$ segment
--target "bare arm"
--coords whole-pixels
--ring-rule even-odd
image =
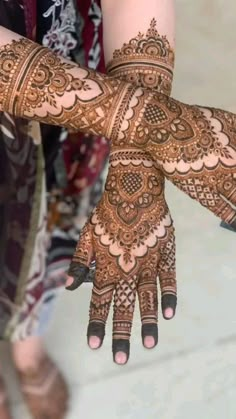
[[[161,37],[165,36],[173,50],[175,46],[175,17],[174,0],[119,0],[119,8],[116,0],[101,0],[102,7],[104,38],[104,50],[106,63],[108,63],[112,60],[114,51],[121,48],[124,43],[128,43],[128,41],[137,36],[138,33],[146,33],[150,26],[151,20],[155,19],[157,23],[157,28]],[[159,54],[155,54],[154,58],[158,61]],[[155,46],[155,40],[152,45]]]

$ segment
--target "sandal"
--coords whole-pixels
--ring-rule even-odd
[[[37,369],[31,370],[24,372],[18,371],[22,392],[28,407],[34,419],[64,419],[67,411],[68,395],[68,390],[64,379],[56,366],[50,358],[45,357],[38,367]]]
[[[0,377],[0,418],[3,419],[12,419],[12,417],[10,414],[6,390],[3,380]]]

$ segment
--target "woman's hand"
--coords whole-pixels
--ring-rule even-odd
[[[131,143],[135,147],[139,147],[149,153],[169,180],[179,188],[223,220],[232,226],[236,226],[236,115],[222,110],[211,108],[187,105],[170,98],[160,93],[150,93],[147,98],[146,92],[137,92],[132,115],[127,117],[125,126],[129,129],[120,130],[119,139],[114,141],[114,149],[121,146],[128,133],[132,138]]]
[[[111,153],[109,171],[103,196],[83,231],[68,273],[69,277],[67,289],[73,290],[79,286],[85,279],[91,261],[95,256],[96,264],[96,271],[90,307],[90,316],[88,330],[88,341],[91,348],[97,348],[101,346],[105,333],[105,326],[113,296],[114,298],[113,321],[113,353],[115,362],[122,364],[127,362],[129,355],[129,342],[134,311],[136,294],[138,294],[142,326],[142,336],[144,347],[153,348],[157,343],[158,338],[157,325],[158,300],[157,293],[157,277],[159,277],[162,299],[162,310],[164,318],[168,319],[174,316],[176,305],[175,246],[174,228],[164,196],[164,189],[163,176],[150,159],[141,152],[131,149],[127,151]]]
[[[164,318],[169,319],[174,316],[176,305],[175,258],[175,241],[173,223],[164,196],[164,177],[151,158],[144,153],[126,146],[111,155],[109,174],[104,195],[91,220],[85,229],[79,243],[70,272],[74,279],[72,289],[76,288],[84,279],[84,264],[88,263],[94,252],[97,265],[97,270],[93,288],[88,333],[89,347],[99,347],[104,337],[106,320],[114,292],[113,352],[116,363],[126,363],[129,355],[129,341],[136,295],[138,293],[142,326],[142,336],[144,347],[151,348],[155,346],[158,338],[157,319],[158,312],[157,289],[157,276],[159,276],[162,298],[162,310]],[[109,62],[108,70],[111,75],[142,87],[151,87],[170,95],[174,60],[174,52],[166,37],[159,34],[155,19],[152,18],[150,26],[145,33],[140,33],[127,44],[114,52],[113,60]],[[106,50],[112,50],[112,44],[118,41],[117,36],[107,36],[105,24]],[[148,13],[156,13],[161,18],[160,9],[155,1],[151,3],[154,9],[150,8]],[[119,18],[112,14],[113,30],[119,26]],[[128,32],[132,30],[128,24],[123,28]],[[136,12],[141,16],[138,12],[141,2],[136,5]],[[127,19],[124,14],[121,18],[124,23]],[[103,266],[99,266],[102,254]],[[173,31],[173,27],[166,27],[169,31]],[[106,24],[108,18],[104,9]],[[106,301],[106,309],[104,312],[104,301]],[[119,4],[120,13],[122,8]]]

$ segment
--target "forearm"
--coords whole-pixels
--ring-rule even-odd
[[[134,88],[120,81],[81,67],[55,55],[51,50],[40,46],[0,26],[0,110],[18,117],[37,120],[43,123],[53,124],[88,133],[102,135],[111,138],[120,118],[121,108],[124,113],[134,93]]]
[[[104,36],[104,50],[106,63],[110,62],[113,57],[114,51],[121,48],[124,43],[128,43],[131,39],[136,37],[140,31],[140,33],[146,33],[153,18],[157,20],[157,28],[161,37],[166,37],[172,49],[174,49],[175,43],[175,17],[174,0],[121,0],[118,2],[115,0],[101,0],[102,7]]]
[[[174,63],[175,31],[175,13],[174,0],[150,0],[147,5],[146,0],[139,0],[135,2],[134,0],[121,0],[118,5],[114,0],[102,0],[103,23],[104,33],[104,51],[106,59],[108,73],[118,78],[145,88],[154,89],[165,94],[170,95],[172,86]]]

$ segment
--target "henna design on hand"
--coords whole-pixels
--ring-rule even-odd
[[[124,130],[119,132],[119,140],[114,138],[113,145],[115,150],[125,144],[124,139],[127,135],[131,136],[133,146],[145,149],[154,159],[167,178],[179,188],[230,225],[236,225],[236,213],[235,209],[236,203],[236,115],[229,112],[217,109],[197,106],[186,105],[157,92],[151,93],[147,97],[146,93],[141,91],[136,96],[136,102],[133,101],[133,115],[123,123]]]
[[[106,136],[112,140],[112,152],[115,156],[124,149],[128,149],[145,153],[140,160],[145,161],[151,157],[165,176],[191,197],[195,199],[229,224],[236,225],[236,211],[231,205],[236,206],[236,116],[232,113],[212,108],[186,105],[167,96],[163,93],[137,87],[83,68],[57,57],[50,51],[22,38],[0,48],[0,110],[8,112],[16,116],[36,119],[42,122],[64,126],[68,128]],[[144,261],[143,254],[138,262]],[[130,158],[130,165],[134,161]],[[138,281],[135,276],[133,282]]]
[[[88,329],[88,339],[92,336],[98,336],[101,346],[105,333],[105,325],[114,293],[113,338],[112,348],[114,357],[117,352],[125,352],[127,361],[129,356],[129,345],[136,294],[138,295],[142,325],[142,339],[144,343],[146,336],[152,336],[155,346],[158,340],[157,318],[158,310],[157,285],[157,276],[159,275],[162,297],[163,315],[168,306],[175,312],[176,305],[175,254],[175,241],[173,223],[164,196],[164,176],[149,156],[128,147],[111,154],[109,172],[106,184],[105,193],[100,203],[95,210],[90,222],[86,225],[79,242],[72,262],[72,266],[85,260],[92,260],[87,254],[92,240],[97,266],[90,307],[90,319]],[[127,45],[114,53],[114,60],[108,65],[109,73],[120,79],[132,82],[139,86],[152,88],[169,94],[171,89],[174,59],[174,54],[166,38],[160,36],[156,28],[156,23],[154,19],[146,35],[140,34]]]
[[[164,187],[162,174],[157,169],[152,160],[140,152],[133,150],[126,150],[111,154],[109,171],[104,194],[83,231],[72,262],[72,266],[77,263],[85,260],[88,267],[94,253],[96,258],[96,275],[91,298],[88,337],[96,331],[95,336],[99,336],[102,342],[105,332],[105,325],[114,293],[113,340],[113,346],[114,356],[121,347],[125,350],[128,361],[129,349],[129,344],[136,293],[138,292],[142,322],[142,333],[144,339],[152,324],[151,335],[157,338],[157,286],[156,279],[159,275],[162,295],[172,296],[174,308],[176,300],[175,261],[175,246],[174,231],[169,211],[164,199]]]
[[[186,105],[168,97],[160,92],[151,92],[83,68],[57,57],[53,52],[26,39],[22,38],[0,47],[0,110],[8,112],[16,116],[36,119],[42,122],[64,126],[71,129],[104,135],[112,140],[112,148],[130,147],[139,148],[151,154],[165,175],[182,190],[205,206],[226,222],[234,226],[236,221],[235,209],[228,203],[235,205],[236,200],[235,171],[236,164],[235,115],[218,109]]]
[[[116,155],[117,161],[122,162],[124,158],[124,152],[127,148],[127,139],[131,137],[129,144],[131,157],[133,153],[131,144],[135,149],[139,148],[148,152],[169,179],[192,197],[221,217],[231,223],[235,221],[235,210],[228,204],[227,199],[235,205],[235,116],[229,113],[217,110],[186,105],[167,97],[163,89],[168,89],[168,83],[160,83],[163,92],[148,93],[141,89],[136,91],[130,103],[133,113],[129,109],[124,118],[124,112],[120,117],[120,123],[113,127],[112,156]],[[152,302],[141,304],[141,317],[146,318],[142,313],[142,307],[155,307],[157,298],[156,289],[155,271],[149,276],[155,279],[152,283],[147,281],[145,276],[143,282],[135,276],[130,275],[124,300],[132,301],[130,318],[124,322],[124,314],[120,314],[120,322],[116,322],[116,310],[114,316],[113,350],[116,352],[121,346],[128,356],[129,352],[129,339],[135,299],[135,289],[138,289],[139,300],[142,301],[139,284],[143,285],[145,290],[144,295],[152,296]],[[128,64],[128,59],[136,72],[135,81],[143,81],[146,69],[142,68],[140,53],[139,57],[123,57],[119,63],[120,52],[115,52],[116,60],[108,65],[117,77],[120,70],[120,77],[131,77]],[[162,298],[162,304],[175,307],[174,282],[171,291]],[[102,306],[102,299],[99,291],[96,296],[92,298],[91,308],[95,298],[97,310]],[[90,324],[95,324],[99,329],[99,321],[96,321],[96,311],[90,310]],[[149,326],[154,324],[156,320],[147,316],[146,332],[142,331],[143,336],[150,331]],[[166,255],[170,259],[163,262],[163,266],[168,266],[168,261],[172,261],[171,252],[174,248],[170,246],[170,250],[166,245]],[[105,323],[109,310],[110,305],[106,304],[106,314],[100,323],[105,334]],[[141,43],[141,38],[130,42],[134,51]],[[114,183],[114,199],[118,199],[120,187]],[[132,176],[127,183],[138,184],[138,178]],[[105,302],[111,301],[113,290],[110,289]],[[104,245],[101,238],[106,235],[102,230],[100,238],[100,245]],[[209,120],[211,114],[218,117],[218,120]],[[123,313],[129,312],[130,305],[128,304]],[[122,325],[126,325],[126,335],[122,329]],[[153,226],[149,225],[150,239]],[[130,52],[128,45],[122,49]],[[128,203],[121,201],[125,209]],[[97,241],[94,248],[98,249],[99,245]],[[122,265],[124,261],[118,260],[118,264]],[[99,218],[95,221],[95,225],[99,224]],[[157,170],[154,164],[151,170]],[[107,224],[107,232],[110,228],[110,224]],[[140,158],[147,159],[147,155]],[[162,81],[161,77],[155,79]],[[134,212],[136,207],[131,207]],[[117,329],[121,334],[116,334]],[[113,256],[111,250],[109,256]],[[119,303],[115,298],[115,304]],[[106,264],[103,269],[107,269]],[[141,260],[137,261],[141,264]]]

